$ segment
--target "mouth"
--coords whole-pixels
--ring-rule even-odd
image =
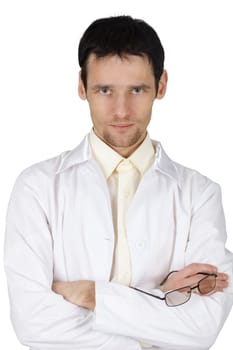
[[[125,124],[121,123],[122,124],[110,124],[110,126],[116,129],[126,129],[133,126],[135,124],[129,123]]]

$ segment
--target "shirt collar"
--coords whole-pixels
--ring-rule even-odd
[[[153,164],[155,156],[155,151],[156,145],[154,145],[154,147],[148,134],[148,132],[146,136],[142,143],[133,153],[128,159],[133,163],[140,172],[142,176],[148,168]]]
[[[104,173],[106,178],[108,178],[122,159],[122,156],[120,155],[105,143],[98,137],[97,137],[92,128],[90,133],[89,138],[90,145],[94,159],[98,162],[102,169]]]
[[[112,173],[121,160],[125,159],[105,143],[98,137],[97,137],[92,128],[89,139],[92,151],[94,157],[98,162],[101,166],[101,167],[104,172],[106,178],[108,178]],[[140,172],[142,176],[146,170],[151,166],[154,160],[155,151],[151,141],[148,134],[140,146],[128,158]]]
[[[58,166],[56,172],[57,174],[62,172],[68,169],[73,166],[78,165],[91,160],[92,156],[90,147],[89,142],[89,133],[80,144],[71,151],[67,151],[61,154],[58,160]],[[152,140],[152,143],[156,152],[154,164],[153,166],[154,170],[158,171],[168,176],[174,180],[180,185],[180,180],[178,171],[176,165],[176,163],[171,160],[165,152],[160,142]]]

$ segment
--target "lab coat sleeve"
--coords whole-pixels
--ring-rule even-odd
[[[232,254],[225,249],[226,234],[225,229],[225,221],[221,201],[221,191],[217,184],[209,182],[203,186],[193,187],[193,202],[189,235],[187,240],[186,251],[180,253],[185,255],[185,265],[195,262],[204,262],[213,264],[219,267],[219,271],[229,273],[231,286],[223,293],[216,293],[211,296],[201,296],[193,294],[189,302],[179,307],[167,307],[164,302],[123,286],[100,281],[96,283],[96,290],[95,329],[103,331],[132,337],[161,348],[187,350],[208,349],[213,344],[229,313],[233,302],[232,285]],[[156,290],[152,291],[156,294]]]
[[[53,241],[48,222],[40,196],[28,179],[30,171],[24,171],[16,181],[11,197],[7,213],[5,248],[5,267],[7,276],[11,311],[11,318],[17,336],[21,343],[35,349],[67,350],[72,349],[105,349],[118,350],[121,348],[132,349],[140,349],[138,342],[132,339],[100,331],[93,330],[93,312],[83,308],[73,305],[51,290],[53,279]]]

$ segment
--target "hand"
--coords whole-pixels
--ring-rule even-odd
[[[216,288],[207,295],[210,295],[216,292],[222,292],[228,285],[228,277],[225,273],[221,273],[217,272],[217,268],[213,265],[205,264],[193,263],[180,270],[175,272],[171,274],[165,282],[161,284],[161,288],[164,292],[184,287],[185,286],[193,286],[197,284],[203,276],[197,274],[201,272],[204,273],[214,274],[213,273],[217,275],[216,282]]]
[[[95,283],[94,281],[84,280],[79,280],[81,281],[67,282],[54,282],[52,286],[52,290],[56,293],[61,295],[68,301],[78,306],[80,306],[89,309],[93,311],[95,307]]]

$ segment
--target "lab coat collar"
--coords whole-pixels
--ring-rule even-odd
[[[168,176],[177,182],[178,186],[181,188],[180,180],[178,172],[176,165],[176,163],[170,159],[164,150],[160,142],[158,141],[152,140],[152,143],[155,148],[156,152],[156,155],[154,165],[153,164],[154,169]]]
[[[65,152],[64,156],[62,157],[60,163],[56,172],[57,174],[64,171],[73,166],[83,163],[92,159],[91,150],[89,144],[89,133],[79,145],[69,152]],[[160,142],[152,140],[152,143],[156,151],[155,161],[153,165],[153,169],[162,173],[168,176],[174,180],[180,185],[180,181],[175,163],[171,160],[165,152]]]
[[[89,134],[88,134],[79,145],[72,150],[64,153],[64,156],[61,157],[61,159],[60,163],[56,172],[57,174],[64,171],[73,166],[78,165],[87,161],[91,159],[92,158],[91,154],[91,150],[89,144]]]

